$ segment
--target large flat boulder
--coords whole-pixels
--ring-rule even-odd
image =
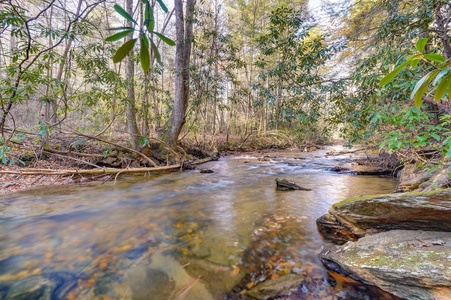
[[[325,230],[321,230],[321,226],[329,228],[336,226],[347,228],[353,234],[345,234],[351,237],[355,236],[360,237],[370,233],[399,229],[410,230],[421,230],[442,231],[451,232],[451,189],[445,189],[426,192],[398,193],[393,194],[352,198],[335,204],[330,208],[329,213],[333,217],[327,217],[325,222],[320,218],[317,222],[320,230],[326,238],[334,239],[335,237]],[[331,219],[336,219],[336,225],[330,224]]]
[[[368,284],[373,285],[401,298],[412,300],[451,299],[451,232],[445,232],[400,230],[393,230],[363,237],[355,242],[348,242],[342,246],[332,245],[325,246],[320,253],[320,258],[327,268]]]

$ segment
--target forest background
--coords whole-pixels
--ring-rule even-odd
[[[192,147],[207,152],[318,144],[342,137],[349,144],[363,143],[383,151],[396,152],[405,161],[427,162],[427,158],[434,157],[439,165],[451,154],[450,88],[451,84],[449,30],[451,11],[448,0],[375,0],[329,1],[202,0],[173,1],[127,0],[116,2],[105,0],[11,0],[0,2],[0,132],[0,159],[3,165],[25,165],[47,155],[79,154],[75,160],[85,167],[114,166],[107,158],[115,155],[118,144],[136,157],[145,157],[137,166],[155,166],[167,164]],[[134,166],[122,158],[121,166]],[[102,165],[87,158],[102,159]]]

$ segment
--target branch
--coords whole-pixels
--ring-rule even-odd
[[[38,169],[32,168],[23,169],[19,171],[11,170],[0,170],[0,174],[7,174],[30,175],[41,175],[45,176],[60,175],[92,175],[115,174],[133,174],[161,172],[174,171],[179,170],[183,167],[179,163],[174,165],[159,167],[135,168],[127,168],[123,169],[109,168],[93,169],[71,170]],[[213,160],[210,158],[206,158],[191,163],[192,165],[196,165],[204,163]]]
[[[433,99],[432,98],[427,96],[423,96],[422,98],[424,102],[429,104],[434,105],[440,110],[443,112],[448,113],[446,114],[451,114],[451,106],[443,104],[448,102],[437,102]]]
[[[145,159],[148,162],[154,167],[157,167],[157,164],[150,158],[144,154],[140,152],[130,148],[102,139],[101,138],[88,135],[74,131],[72,132],[65,132],[69,134],[74,134],[80,136],[87,137],[85,138],[97,140],[101,142],[115,146],[121,148],[125,149],[138,155]]]
[[[309,87],[312,86],[325,83],[335,83],[337,82],[351,80],[351,78],[349,77],[342,77],[344,78],[330,79],[326,79],[313,82],[309,83],[301,84],[297,82],[294,78],[291,78],[291,82],[297,86],[299,88]]]

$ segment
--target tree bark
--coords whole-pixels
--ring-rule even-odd
[[[133,150],[138,150],[139,146],[139,138],[140,134],[137,123],[136,114],[134,83],[134,75],[135,71],[134,64],[132,57],[132,52],[130,52],[127,57],[126,61],[127,67],[126,75],[127,79],[127,102],[126,109],[127,125],[132,147]],[[126,0],[126,9],[129,14],[133,16],[133,0]],[[133,27],[132,21],[127,21],[127,27]],[[133,33],[130,33],[126,40],[131,40],[133,37]]]
[[[451,46],[450,41],[448,35],[448,25],[450,20],[448,19],[450,18],[449,13],[449,4],[445,4],[446,12],[447,10],[447,15],[446,15],[442,12],[442,8],[443,4],[440,0],[435,9],[436,20],[436,24],[439,36],[443,45],[444,53],[444,55],[446,59],[450,59],[451,57]]]
[[[169,132],[167,139],[167,143],[173,148],[176,144],[179,136],[185,122],[189,96],[189,70],[191,51],[193,36],[193,22],[194,8],[196,0],[186,0],[185,14],[184,12],[182,0],[175,0],[176,30],[176,46],[175,69],[175,95],[174,104]]]

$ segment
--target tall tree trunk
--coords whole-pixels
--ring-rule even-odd
[[[66,93],[66,84],[63,84],[63,74],[69,60],[69,54],[72,47],[73,39],[69,38],[66,43],[62,56],[61,55],[62,60],[59,64],[56,79],[57,84],[59,84],[63,93]],[[50,121],[53,127],[58,123],[58,117],[57,113],[58,105],[55,98],[51,103],[52,107],[51,108],[51,112]],[[80,14],[83,2],[83,0],[79,0],[77,6],[76,15]]]
[[[176,144],[179,136],[185,122],[187,108],[189,95],[189,68],[193,35],[193,20],[194,8],[196,0],[186,0],[185,14],[184,12],[182,0],[174,0],[176,20],[176,39],[175,76],[175,93],[174,106],[172,114],[170,130],[167,139],[168,144],[173,148]]]
[[[445,4],[446,11],[446,15],[442,10],[443,4],[440,0],[435,9],[436,20],[436,24],[439,36],[443,45],[443,52],[446,59],[450,59],[451,57],[451,46],[448,34],[448,27],[450,20],[449,4]]]
[[[138,150],[139,146],[139,137],[140,135],[137,123],[136,114],[134,83],[134,78],[135,72],[134,63],[132,57],[132,52],[130,52],[127,57],[126,61],[127,67],[126,71],[127,83],[127,102],[126,109],[127,125],[132,147],[134,150]],[[133,0],[126,0],[126,9],[129,14],[133,16]],[[127,21],[127,27],[133,27],[133,22]],[[133,38],[133,32],[127,38],[128,41]]]
[[[53,105],[52,103],[56,100],[52,97],[50,97],[50,82],[53,75],[53,59],[51,54],[48,59],[48,64],[49,68],[47,70],[47,78],[48,82],[45,86],[45,93],[44,116],[44,122],[48,124],[52,124],[51,112],[51,108]],[[48,22],[48,27],[53,29],[53,6],[49,9]],[[45,135],[41,136],[41,141],[44,145],[48,143],[49,135],[49,131],[47,130]],[[48,39],[48,46],[49,48],[53,47],[52,35],[49,34]]]

